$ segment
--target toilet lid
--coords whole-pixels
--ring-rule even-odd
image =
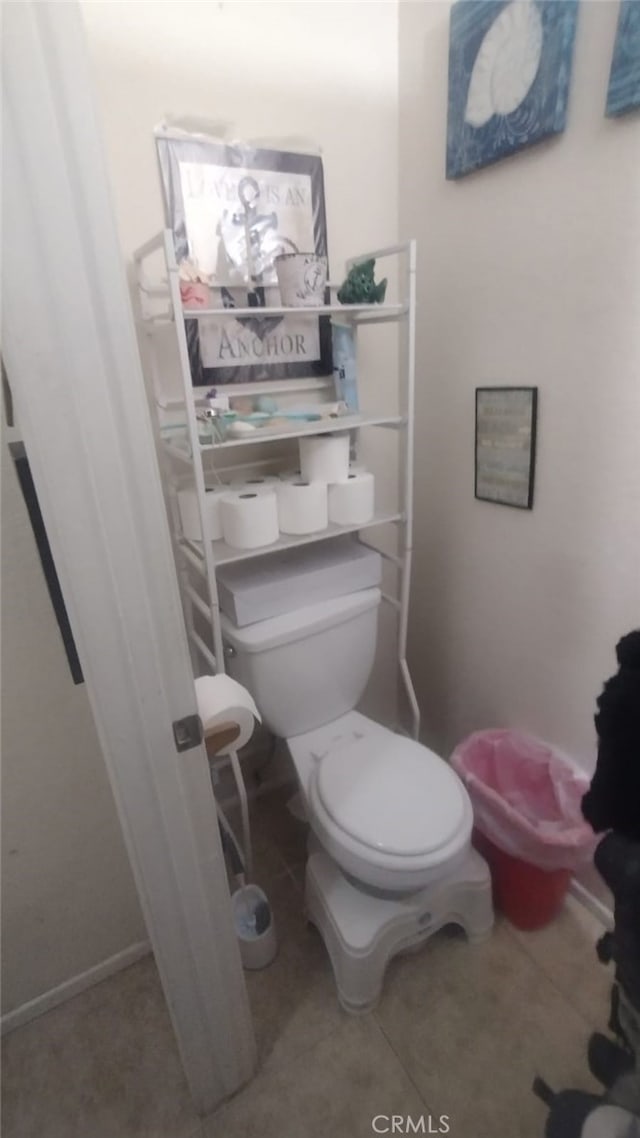
[[[400,736],[394,736],[392,741],[368,737],[326,754],[319,763],[316,783],[319,799],[327,813],[338,827],[364,845],[389,854],[406,857],[432,854],[449,841],[465,822],[465,791],[456,775],[444,761],[424,746]]]

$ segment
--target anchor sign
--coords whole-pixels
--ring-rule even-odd
[[[228,255],[236,263],[241,260],[254,287],[247,291],[240,305],[237,300],[239,289],[220,288],[224,308],[232,309],[236,307],[266,308],[266,299],[263,281],[265,272],[273,268],[274,258],[284,252],[299,252],[295,242],[278,235],[278,217],[276,212],[260,213],[260,186],[253,176],[247,175],[238,183],[238,197],[243,210],[226,216],[220,221],[219,232]],[[262,341],[282,322],[283,316],[259,316],[253,317],[239,317],[237,321]]]

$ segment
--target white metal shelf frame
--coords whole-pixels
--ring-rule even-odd
[[[406,420],[401,416],[340,415],[332,418],[305,423],[285,429],[281,428],[272,431],[267,427],[261,427],[251,434],[237,438],[209,443],[199,442],[199,448],[201,454],[271,442],[279,442],[298,439],[306,436],[336,433],[369,427],[383,427],[394,428],[406,426]],[[191,455],[172,444],[171,439],[163,439],[165,447],[174,457],[191,462]],[[185,428],[171,427],[171,431]]]
[[[220,316],[242,318],[260,316],[261,311],[270,316],[283,316],[287,315],[304,316],[340,315],[344,318],[355,319],[359,322],[380,323],[394,321],[407,314],[407,306],[403,304],[375,304],[371,303],[353,304],[331,303],[321,305],[300,307],[280,306],[270,306],[262,310],[250,307],[200,309],[183,307],[182,314],[185,319],[201,319]]]
[[[152,354],[152,378],[157,392],[154,334],[159,327],[174,324],[178,351],[190,454],[165,438],[164,451],[192,469],[203,534],[206,490],[203,456],[256,442],[265,444],[339,430],[358,430],[369,427],[392,428],[404,433],[404,444],[401,448],[400,511],[376,516],[368,527],[330,527],[322,533],[298,538],[282,538],[273,545],[250,551],[233,550],[222,542],[189,543],[180,532],[178,514],[174,508],[174,546],[180,559],[179,571],[187,631],[194,655],[214,671],[225,673],[225,660],[215,566],[314,541],[329,539],[339,533],[391,525],[398,526],[398,555],[379,549],[382,556],[396,566],[399,576],[399,597],[382,596],[395,610],[398,618],[397,656],[399,673],[411,713],[411,734],[418,737],[420,713],[406,658],[412,553],[416,302],[416,241],[411,241],[365,253],[346,262],[348,269],[369,259],[397,258],[401,263],[404,294],[400,302],[377,305],[341,305],[334,301],[327,305],[305,309],[305,316],[338,314],[351,322],[355,333],[365,324],[400,323],[406,334],[404,365],[399,370],[400,414],[385,416],[351,416],[326,423],[304,423],[286,431],[256,431],[254,436],[207,445],[200,442],[196,412],[202,401],[192,385],[185,319],[220,319],[257,314],[255,309],[216,308],[195,310],[183,308],[172,232],[167,229],[136,250],[133,258],[141,331],[147,335]],[[236,755],[231,756],[242,811],[247,872],[251,872],[247,796]],[[148,260],[163,251],[167,276],[159,286],[148,282]],[[194,625],[194,611],[208,624],[213,650],[209,649]],[[192,586],[188,570],[195,571],[206,589],[206,599]],[[259,385],[261,392],[286,390],[283,381]],[[294,313],[299,316],[301,311],[280,306],[268,309],[270,315]],[[328,377],[313,383],[329,389],[332,380]],[[286,391],[296,392],[296,380],[287,380]],[[158,301],[168,301],[168,309],[158,312]],[[240,394],[239,389],[227,388],[230,393]],[[156,397],[156,406],[162,406],[162,400]],[[309,385],[300,381],[301,390]]]
[[[367,530],[404,521],[401,513],[376,513],[368,522],[352,525],[339,525],[331,522],[324,531],[302,535],[283,535],[271,545],[249,550],[239,549],[228,545],[222,540],[211,542],[213,549],[216,565],[231,564],[287,549],[301,547],[305,545],[331,539],[341,535]],[[201,543],[194,543],[182,538],[179,543],[187,556],[194,559],[190,562],[194,565],[199,558],[200,567],[205,563]]]

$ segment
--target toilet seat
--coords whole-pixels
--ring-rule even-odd
[[[451,768],[427,748],[414,741],[386,732],[344,741],[340,746],[331,749],[316,762],[309,786],[309,801],[312,827],[322,844],[344,870],[363,883],[380,889],[401,892],[422,888],[442,872],[443,865],[452,865],[467,852],[472,826],[472,809],[466,789]]]

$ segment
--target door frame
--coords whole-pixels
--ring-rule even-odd
[[[3,357],[77,647],[121,825],[187,1079],[197,1109],[205,1114],[249,1079],[255,1068],[255,1043],[231,907],[206,754],[202,743],[178,754],[172,723],[197,712],[194,684],[135,331],[93,97],[88,53],[78,3],[48,4],[25,0],[4,7],[3,122]]]

